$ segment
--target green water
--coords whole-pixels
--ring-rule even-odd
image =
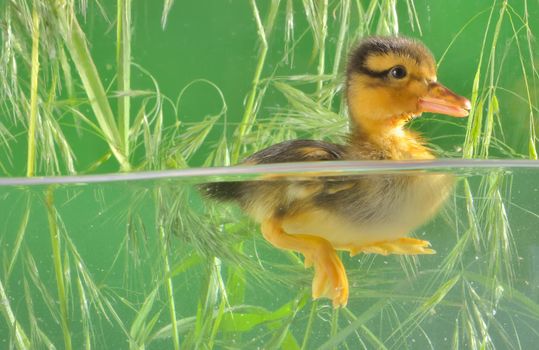
[[[132,3],[132,35],[131,120],[134,124],[146,102],[150,129],[139,132],[130,157],[135,175],[118,173],[119,166],[102,135],[76,112],[97,123],[71,56],[66,53],[74,84],[74,96],[69,96],[64,69],[53,65],[59,51],[49,40],[55,27],[44,17],[41,22],[40,111],[43,119],[49,106],[73,150],[76,174],[105,174],[101,177],[57,177],[68,173],[67,163],[61,156],[62,146],[49,132],[52,150],[44,142],[37,145],[36,175],[44,178],[26,179],[27,119],[13,120],[7,96],[0,94],[0,261],[0,349],[145,349],[275,349],[469,349],[532,349],[539,338],[539,247],[536,234],[539,217],[537,164],[533,163],[473,163],[397,164],[389,165],[336,163],[299,168],[276,166],[229,171],[209,168],[234,162],[234,150],[238,150],[238,160],[259,149],[285,139],[304,137],[340,142],[346,129],[346,113],[341,96],[345,52],[336,63],[342,11],[347,5],[352,12],[345,34],[343,53],[361,34],[362,17],[354,3],[373,9],[373,21],[366,33],[398,32],[423,40],[440,62],[438,80],[459,94],[472,98],[474,79],[479,79],[476,120],[480,120],[478,143],[471,156],[524,159],[533,155],[533,132],[537,127],[537,43],[529,38],[537,35],[539,5],[532,1],[375,1],[329,1],[322,92],[335,97],[324,100],[317,91],[320,55],[303,6],[311,1],[257,1],[257,8],[268,35],[268,49],[258,85],[252,128],[240,139],[237,132],[245,111],[262,50],[251,1],[174,1],[164,30],[160,24],[164,2],[141,1]],[[205,181],[238,181],[287,171],[304,173],[328,171],[346,175],[376,176],[382,171],[451,171],[460,177],[455,190],[442,212],[411,235],[430,241],[437,254],[410,258],[341,254],[350,282],[350,298],[347,308],[335,311],[328,300],[311,301],[312,269],[304,269],[301,256],[275,249],[262,239],[258,227],[236,207],[203,200],[193,185]],[[80,10],[86,2],[76,2],[77,16],[87,37],[89,50],[115,114],[117,105],[116,8],[114,1],[89,2],[84,14]],[[462,158],[468,120],[427,115],[413,122],[412,128],[421,131],[443,158]],[[31,35],[26,32],[14,46],[18,69],[16,78],[24,94],[23,103],[29,102]],[[287,8],[294,12],[293,40],[287,39]],[[194,129],[206,125],[209,117],[216,120],[206,136]],[[392,16],[393,4],[398,21],[385,27],[379,22]],[[2,45],[6,44],[7,17],[1,17]],[[163,104],[160,118],[150,113],[158,101]],[[183,149],[197,143],[193,153],[183,157]],[[31,27],[13,20],[16,31]],[[0,61],[2,78],[10,62]],[[156,119],[163,123],[164,134],[159,134]],[[410,14],[412,4],[421,29]],[[57,157],[58,169],[48,165]],[[278,6],[272,23],[272,5]],[[202,142],[181,142],[191,137]],[[176,168],[170,172],[143,173]],[[487,127],[489,118],[494,124],[492,131]]]
[[[227,174],[185,176],[181,173],[150,174],[154,179],[126,181],[119,177],[112,182],[93,177],[74,179],[72,184],[19,186],[0,186],[2,221],[2,288],[7,297],[3,304],[4,317],[0,325],[2,348],[20,346],[13,332],[19,331],[43,348],[49,342],[59,348],[64,348],[60,299],[66,304],[65,327],[74,348],[172,348],[170,305],[174,302],[179,341],[184,348],[268,348],[299,349],[304,341],[307,349],[321,348],[475,348],[481,346],[512,349],[533,349],[539,327],[539,275],[537,270],[539,249],[535,234],[539,219],[537,168],[530,162],[524,168],[476,167],[460,163],[460,178],[455,192],[439,216],[413,233],[415,237],[429,240],[438,254],[407,258],[392,256],[361,255],[354,257],[342,256],[350,282],[350,298],[347,308],[333,311],[328,300],[313,302],[310,297],[311,269],[305,270],[297,256],[273,248],[261,238],[258,228],[233,206],[212,203],[201,199],[193,184],[202,181],[227,180]],[[361,168],[361,164],[337,163],[310,169],[332,171],[340,168],[344,173],[379,176],[380,169]],[[62,277],[65,292],[59,293],[58,274]],[[10,312],[17,321],[17,327],[7,322]],[[424,166],[408,164],[408,171]],[[54,265],[56,245],[59,264]]]

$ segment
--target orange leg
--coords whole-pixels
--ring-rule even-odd
[[[351,246],[344,249],[350,251],[350,255],[353,256],[359,253],[371,253],[384,255],[395,254],[405,255],[428,254],[435,254],[436,252],[430,248],[430,242],[413,238],[406,237],[390,241],[383,241],[371,243],[359,246]]]
[[[280,221],[276,219],[269,219],[261,223],[261,230],[264,238],[277,248],[281,248],[298,252],[305,256],[305,266],[309,267],[314,265],[315,272],[312,287],[313,300],[322,297],[326,297],[332,300],[334,307],[343,307],[347,304],[349,288],[346,273],[343,265],[334,248],[329,242],[322,238],[309,235],[295,235],[287,234],[283,229]]]

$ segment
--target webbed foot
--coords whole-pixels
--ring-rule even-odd
[[[345,269],[333,246],[326,240],[322,238],[310,235],[296,234],[292,235],[285,232],[277,220],[268,220],[262,223],[261,229],[265,239],[278,248],[287,249],[302,253],[305,257],[304,263],[306,267],[314,266],[314,276],[312,286],[312,293],[313,299],[324,297],[331,299],[334,307],[344,307],[347,303],[349,291],[349,287]]]
[[[435,250],[428,248],[431,246],[430,242],[423,240],[407,237],[402,238],[390,241],[381,241],[358,246],[351,246],[346,248],[350,253],[351,257],[360,253],[369,253],[385,255],[393,254],[406,255],[429,254],[436,254]]]

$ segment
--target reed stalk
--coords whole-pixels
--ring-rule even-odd
[[[161,249],[162,261],[164,268],[164,284],[166,292],[168,308],[169,308],[169,314],[171,323],[171,327],[173,346],[174,350],[180,350],[180,344],[178,330],[177,318],[176,305],[174,299],[174,289],[171,275],[171,271],[168,254],[169,245],[165,231],[161,223],[159,226],[159,233],[160,243]]]
[[[130,104],[131,56],[131,0],[118,0],[117,5],[117,46],[116,61],[117,65],[118,101],[118,120],[119,132],[121,140],[122,152],[127,158],[130,154],[129,143],[130,119]]]
[[[32,11],[32,43],[31,66],[30,106],[30,117],[28,129],[28,141],[27,164],[27,171],[26,175],[29,177],[34,176],[35,171],[36,149],[36,131],[38,115],[38,87],[39,65],[39,52],[40,20],[37,8],[38,4],[34,3]]]
[[[81,28],[75,16],[71,16],[63,6],[58,8],[60,22],[65,45],[67,46],[74,64],[81,79],[91,107],[94,113],[101,131],[113,154],[120,165],[121,171],[128,171],[132,168],[127,155],[124,151],[126,147],[118,129],[109,101],[95,65],[92,59],[87,43],[85,34]]]
[[[321,4],[320,15],[320,35],[318,36],[319,40],[318,46],[319,58],[317,70],[317,74],[320,76],[323,76],[325,71],[326,44],[326,39],[328,35],[327,21],[328,13],[328,0],[322,0]],[[319,80],[317,83],[317,93],[320,98],[323,86],[323,80]]]
[[[237,163],[240,157],[241,147],[247,132],[254,122],[256,118],[255,110],[255,102],[262,73],[268,50],[267,34],[261,19],[258,7],[255,0],[251,0],[250,3],[255,20],[260,43],[260,50],[250,92],[248,96],[244,112],[237,131],[236,140],[232,149],[232,154],[231,159],[232,163]]]
[[[72,350],[72,344],[71,331],[69,326],[68,305],[68,294],[65,286],[64,265],[62,260],[60,230],[58,226],[56,209],[54,203],[54,191],[51,187],[46,192],[46,204],[50,238],[51,242],[54,271],[56,279],[58,300],[60,311],[60,323],[64,340],[64,348],[67,350]]]

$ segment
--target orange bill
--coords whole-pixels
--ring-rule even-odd
[[[455,117],[466,117],[469,113],[471,106],[470,101],[466,98],[456,94],[438,82],[431,82],[426,96],[420,98],[418,104],[421,112],[429,112],[447,115]]]

